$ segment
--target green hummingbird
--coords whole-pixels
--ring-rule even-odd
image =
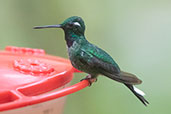
[[[91,83],[95,80],[96,80],[98,75],[102,75],[119,82],[122,83],[131,90],[136,97],[145,105],[149,104],[147,100],[143,97],[146,94],[134,86],[132,85],[141,84],[139,83],[143,82],[134,75],[133,74],[121,71],[118,65],[117,64],[110,55],[103,50],[86,40],[84,33],[85,33],[85,26],[84,22],[82,18],[77,16],[72,16],[64,21],[62,24],[54,25],[37,26],[33,28],[35,29],[52,28],[61,28],[64,30],[66,43],[67,45],[69,58],[73,67],[74,67],[79,70],[89,74],[86,78],[82,79],[84,80],[88,80],[91,86]]]

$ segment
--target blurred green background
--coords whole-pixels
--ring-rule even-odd
[[[171,114],[171,59],[171,0],[92,0],[1,0],[0,5],[0,49],[2,50],[9,45],[45,49],[48,54],[50,54],[67,58],[67,54],[63,31],[59,29],[33,30],[33,26],[40,25],[59,24],[65,19],[74,15],[82,17],[85,21],[86,25],[86,36],[89,41],[97,45],[107,51],[117,62],[122,70],[137,74],[138,77],[143,80],[143,84],[136,86],[141,89],[146,93],[146,97],[150,103],[149,107],[144,107],[130,91],[125,86],[102,76],[98,78],[98,82],[89,88],[83,90],[68,96],[67,102],[65,107],[64,114],[162,114],[160,113]],[[76,74],[72,84],[79,82],[86,74]]]

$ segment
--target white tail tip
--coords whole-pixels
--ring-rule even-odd
[[[146,94],[144,92],[134,86],[133,85],[133,89],[136,90],[134,91],[143,96]]]

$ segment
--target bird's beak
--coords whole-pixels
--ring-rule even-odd
[[[38,29],[51,28],[62,28],[62,25],[60,24],[58,25],[50,25],[40,26],[36,26],[32,29]]]

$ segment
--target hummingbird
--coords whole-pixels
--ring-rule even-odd
[[[74,16],[67,18],[63,23],[55,25],[35,26],[34,29],[54,28],[59,28],[63,29],[65,35],[65,39],[68,51],[69,58],[73,67],[88,74],[83,80],[87,80],[90,82],[90,86],[92,82],[96,81],[98,76],[101,75],[105,76],[111,79],[124,84],[129,89],[145,106],[150,103],[144,98],[145,93],[134,86],[135,85],[140,84],[143,82],[141,80],[137,78],[134,74],[128,73],[121,70],[120,69],[118,65],[110,55],[102,49],[91,43],[87,40],[84,34],[85,32],[85,26],[84,22],[82,18],[77,16]]]

